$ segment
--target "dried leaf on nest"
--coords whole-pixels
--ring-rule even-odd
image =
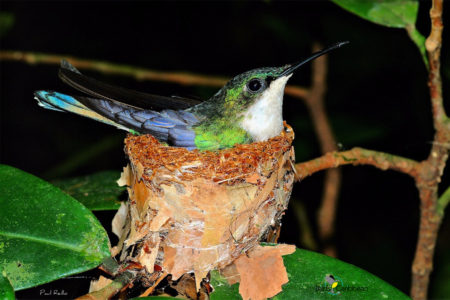
[[[148,239],[143,243],[145,243],[141,249],[137,257],[137,261],[142,265],[146,267],[148,273],[153,273],[154,271],[154,267],[158,253],[160,244],[160,240],[158,239],[153,238],[154,241],[150,240],[152,239]]]
[[[112,232],[119,238],[121,237],[125,226],[125,223],[128,212],[128,205],[122,202],[120,207],[114,217],[112,221]]]
[[[258,184],[259,180],[261,180],[261,176],[259,174],[255,173],[252,173],[254,174],[250,176],[245,179],[246,181],[246,182],[254,184]]]
[[[121,174],[121,177],[117,180],[117,184],[120,186],[130,186],[131,171],[129,165],[127,165],[127,166],[123,168],[123,170]]]
[[[240,278],[239,292],[244,300],[249,299],[256,300],[270,298],[282,291],[282,285],[288,282],[288,278],[286,270],[284,266],[282,256],[295,252],[295,246],[281,244],[276,246],[266,247],[257,246],[246,255],[243,255],[234,261],[235,266]],[[228,274],[229,277],[233,278],[232,274]]]
[[[113,281],[103,276],[100,276],[98,280],[92,280],[90,283],[89,293],[93,292],[98,291],[105,287]]]
[[[128,135],[125,150],[129,158],[131,168],[124,169],[122,183],[129,186],[129,210],[126,229],[122,235],[126,238],[121,260],[131,258],[151,272],[155,263],[176,280],[186,273],[194,273],[196,289],[200,288],[200,283],[210,270],[224,268],[244,253],[257,246],[260,239],[271,226],[280,219],[287,205],[294,178],[290,163],[295,158],[292,146],[293,131],[289,128],[279,136],[264,142],[241,145],[215,152],[207,151],[189,151],[183,148],[166,147],[149,135],[135,136]],[[277,262],[281,255],[278,250],[261,250],[263,254],[248,258],[250,266],[235,278],[242,278],[244,285],[250,274],[259,272],[254,264],[271,260],[275,262],[269,274],[282,274],[282,269]],[[284,283],[274,278],[275,286],[262,294],[272,294]],[[248,295],[253,292],[245,291]]]
[[[193,299],[204,300],[209,299],[207,290],[204,285],[199,291],[196,287],[195,279],[192,274],[184,274],[179,280],[175,281],[170,281],[169,283],[172,288],[176,290],[180,294],[177,298],[181,295],[186,297],[189,299]]]
[[[240,276],[238,272],[235,264],[231,264],[220,270],[220,274],[225,277],[226,280],[228,281],[229,285],[232,285],[236,283],[240,282]]]

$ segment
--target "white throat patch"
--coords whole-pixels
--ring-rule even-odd
[[[283,124],[282,109],[284,90],[286,83],[292,75],[291,73],[290,75],[276,79],[270,83],[270,85],[256,101],[246,111],[240,124],[242,128],[248,132],[252,137],[254,141],[264,141],[280,134],[283,128]]]

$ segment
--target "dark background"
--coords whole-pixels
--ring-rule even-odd
[[[329,54],[327,109],[337,140],[343,150],[358,146],[421,160],[427,158],[433,138],[433,131],[427,84],[427,73],[418,51],[404,30],[386,28],[363,20],[326,1],[161,2],[83,1],[78,2],[2,1],[0,10],[14,14],[14,24],[0,39],[2,49],[62,54],[126,64],[164,71],[184,71],[230,77],[256,67],[282,65],[300,60],[310,54],[312,42],[318,41],[326,46],[338,41],[349,40],[351,44]],[[73,92],[57,78],[57,66],[39,65],[1,61],[0,161],[49,180],[87,174],[102,170],[120,170],[126,164],[122,141],[126,132],[74,115],[45,110],[39,107],[33,97],[33,90],[44,89]],[[411,269],[418,229],[419,201],[413,180],[408,176],[390,171],[384,172],[371,167],[350,167],[343,167],[343,184],[339,199],[335,241],[340,259],[362,268],[380,277],[408,294],[410,286]],[[321,155],[310,118],[302,101],[286,96],[284,104],[284,117],[296,132],[295,148],[297,161],[304,161]],[[88,75],[103,81],[147,92],[164,95],[196,96],[206,99],[217,91],[213,88],[190,87],[158,82],[139,82],[130,78],[83,71]],[[447,216],[442,226],[437,247],[431,297],[450,297],[450,222]],[[319,173],[296,184],[291,201],[301,201],[316,234],[315,217],[322,193],[323,173]],[[290,209],[284,219],[280,242],[294,243],[299,247],[304,246],[296,218]],[[448,100],[450,75],[448,38],[445,34],[442,54],[444,95]],[[425,36],[430,27],[428,16],[430,1],[421,1],[417,27]],[[305,66],[290,80],[291,84],[308,86],[310,81],[310,66]],[[113,213],[97,213],[107,228]],[[447,168],[440,190],[448,186],[450,182]]]

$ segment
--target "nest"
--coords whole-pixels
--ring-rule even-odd
[[[286,125],[285,130],[278,136],[264,142],[241,145],[219,151],[194,151],[162,145],[151,135],[134,136],[130,134],[125,141],[125,151],[129,158],[130,164],[125,168],[119,183],[128,186],[129,200],[119,211],[113,222],[113,230],[121,239],[115,251],[121,251],[121,261],[130,260],[141,265],[149,275],[157,271],[172,275],[172,279],[176,279],[187,273],[194,273],[197,289],[210,270],[217,269],[222,270],[230,266],[244,254],[257,249],[260,241],[280,220],[287,207],[294,179],[294,152],[291,144],[294,137],[292,129]],[[258,298],[251,294],[246,297],[254,299]]]

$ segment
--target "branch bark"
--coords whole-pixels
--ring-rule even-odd
[[[295,164],[297,180],[301,180],[319,171],[332,168],[336,168],[345,165],[351,165],[355,166],[362,165],[370,165],[382,170],[395,170],[409,175],[414,178],[418,177],[421,164],[414,160],[386,153],[356,147],[350,150],[338,152],[339,151],[330,152],[318,158],[305,162]]]
[[[86,294],[75,299],[77,300],[99,300],[110,299],[126,286],[134,279],[134,275],[131,273],[126,271],[120,275],[109,284],[103,288],[97,291]]]
[[[18,61],[30,64],[40,64],[59,65],[62,59],[69,60],[72,65],[79,69],[98,71],[105,74],[127,76],[143,81],[143,80],[176,83],[182,85],[188,85],[217,87],[221,87],[226,83],[228,79],[224,77],[204,75],[184,72],[166,72],[141,68],[134,66],[122,64],[114,64],[109,62],[85,59],[75,57],[66,55],[38,53],[39,52],[30,52],[7,50],[0,50],[0,60],[11,61]],[[308,93],[308,89],[298,86],[286,86],[285,93],[291,96],[304,99]]]
[[[440,72],[440,54],[441,50],[443,25],[442,20],[443,0],[433,0],[430,11],[431,27],[431,32],[425,43],[428,55],[430,65],[428,82],[433,115],[433,122],[435,130],[435,136],[430,153],[427,159],[421,163],[421,170],[420,175],[416,180],[416,185],[419,190],[421,205],[421,211],[419,233],[415,255],[412,267],[412,276],[411,295],[413,299],[418,300],[427,299],[427,293],[430,275],[433,268],[433,259],[439,228],[442,221],[444,208],[449,203],[445,201],[438,202],[438,186],[448,157],[449,151],[448,144],[450,140],[450,122],[447,116],[443,105],[442,84]]]

